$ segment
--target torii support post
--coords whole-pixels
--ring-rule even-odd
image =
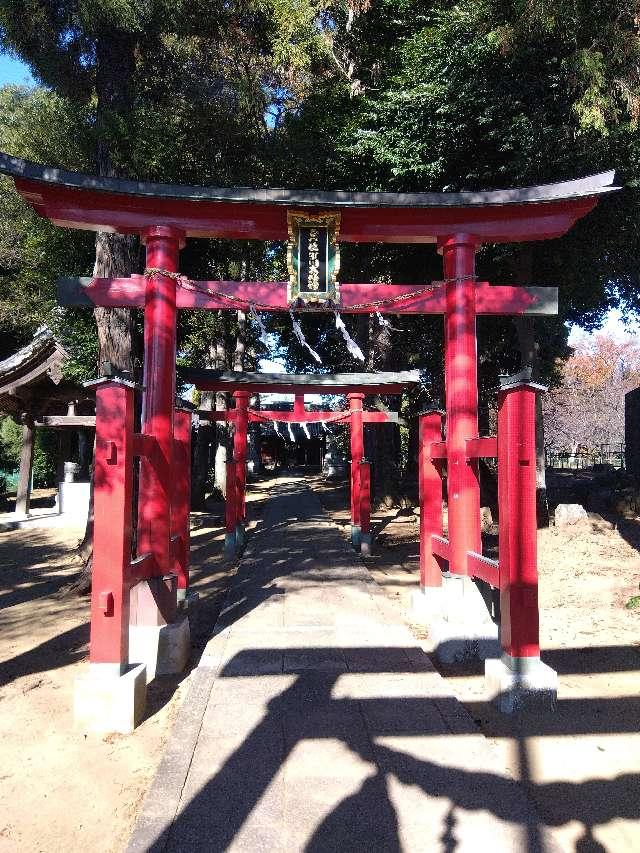
[[[546,389],[533,383],[521,382],[502,386],[498,398],[498,458],[500,627],[501,659],[485,661],[485,672],[489,688],[500,710],[507,713],[534,708],[555,709],[557,694],[557,674],[540,660],[537,557],[535,412],[536,394]]]
[[[469,574],[467,566],[467,552],[481,552],[480,491],[477,459],[467,459],[466,440],[478,437],[478,412],[475,283],[475,259],[476,243],[465,235],[455,235],[441,244],[446,284],[445,341],[445,382],[447,425],[447,468],[449,551],[449,568],[452,573],[465,576]]]
[[[144,333],[144,389],[142,411],[142,435],[153,436],[155,445],[151,454],[140,461],[138,525],[138,551],[152,554],[154,577],[165,578],[173,574],[174,567],[171,554],[171,523],[172,457],[174,446],[175,365],[176,351],[176,280],[159,272],[147,276],[145,280]],[[148,229],[144,235],[147,267],[172,273],[178,271],[179,251],[185,240],[183,233],[175,228],[164,226]],[[136,624],[160,625],[164,619],[162,614],[153,612],[149,596],[145,595],[146,603],[134,617]],[[176,602],[167,610],[175,612]],[[152,597],[158,592],[154,587]],[[172,596],[176,598],[175,587]]]
[[[364,456],[363,407],[364,393],[348,393],[348,399],[350,414],[350,444],[351,454],[350,475],[351,497],[351,536],[353,546],[356,550],[360,550],[361,536],[360,509],[361,501],[360,466]]]
[[[420,520],[420,589],[423,594],[428,594],[430,590],[439,589],[442,585],[442,573],[440,561],[433,549],[433,537],[443,535],[442,499],[442,477],[438,465],[431,457],[431,445],[442,441],[442,426],[443,416],[440,411],[424,412],[419,417],[419,449],[418,460]]]
[[[190,511],[191,455],[191,436],[192,416],[190,410],[177,408],[174,415],[174,442],[172,458],[172,479],[173,485],[171,511],[171,539],[174,570],[177,577],[177,594],[179,604],[186,601],[189,584]]]
[[[236,537],[238,546],[243,546],[245,539],[246,500],[246,474],[248,427],[248,411],[249,393],[245,391],[237,391],[233,393],[236,409],[233,449],[233,455],[236,466]]]
[[[370,556],[372,546],[371,523],[371,477],[370,464],[367,460],[360,461],[359,471],[360,493],[360,526],[361,530],[360,543],[360,553],[364,556]]]
[[[33,466],[35,431],[34,421],[30,413],[25,413],[22,418],[22,441],[18,482],[17,487],[15,511],[16,516],[28,516],[30,511],[31,485]]]
[[[129,595],[132,537],[134,392],[133,384],[105,381],[96,387],[96,442],[94,472],[94,522],[89,673],[75,680],[74,713],[76,726],[85,730],[104,732],[112,731],[128,733],[140,722],[146,699],[146,667],[142,664],[129,668]]]

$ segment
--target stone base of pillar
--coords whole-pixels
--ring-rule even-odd
[[[499,627],[493,622],[481,593],[471,578],[459,575],[444,574],[441,587],[424,589],[414,595],[412,617],[417,621],[427,624],[437,659],[444,664],[461,663],[469,659],[483,660],[500,657]]]
[[[361,538],[361,529],[359,525],[351,525],[351,539],[353,547],[358,551],[360,550]]]
[[[111,733],[129,734],[139,725],[144,716],[146,701],[146,669],[144,664],[129,667],[125,674],[119,674],[119,667],[108,664],[90,664],[89,671],[76,679],[74,686],[74,725],[76,729],[88,733],[106,734]]]
[[[236,547],[241,548],[245,545],[246,541],[246,537],[245,524],[241,522],[236,525]]]
[[[225,533],[224,554],[225,558],[231,558],[235,556],[237,548],[236,545],[236,532],[230,533]]]
[[[360,552],[362,556],[370,556],[372,552],[372,535],[369,533],[361,533],[360,538]]]
[[[187,616],[183,616],[174,622],[164,625],[129,625],[129,659],[132,664],[140,663],[145,664],[147,683],[157,676],[178,674],[184,670],[190,658],[191,650],[189,621]]]
[[[485,684],[490,699],[502,713],[510,714],[529,711],[556,711],[558,678],[557,673],[537,657],[529,658],[515,658],[503,653],[500,659],[485,660]]]

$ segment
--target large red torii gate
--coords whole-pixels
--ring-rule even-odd
[[[235,407],[224,411],[198,410],[202,419],[234,423],[234,444],[233,459],[228,464],[227,478],[225,551],[230,555],[244,539],[247,438],[248,423],[280,422],[285,423],[341,423],[349,426],[351,455],[350,476],[351,539],[355,548],[368,556],[371,548],[370,517],[370,465],[364,458],[363,425],[377,423],[399,423],[397,412],[364,410],[363,402],[366,395],[399,395],[406,388],[419,383],[419,371],[369,374],[277,374],[192,369],[184,371],[184,379],[200,390],[212,392],[233,392]],[[293,411],[287,411],[249,408],[249,397],[262,393],[294,394]],[[304,394],[348,395],[348,410],[306,411],[304,401]]]
[[[140,673],[129,674],[126,635],[128,593],[143,564],[151,595],[134,586],[138,622],[153,628],[165,618],[155,602],[166,594],[175,611],[175,543],[182,537],[173,534],[174,460],[178,454],[175,407],[176,310],[184,308],[283,310],[287,308],[322,311],[335,307],[344,312],[443,313],[445,324],[446,442],[430,441],[421,458],[446,459],[449,514],[448,542],[431,530],[427,551],[446,560],[450,572],[467,592],[481,552],[477,457],[495,452],[478,434],[476,314],[555,314],[556,289],[499,287],[475,280],[475,253],[483,243],[526,242],[560,237],[595,207],[601,195],[614,191],[614,172],[543,186],[487,192],[435,193],[363,193],[176,186],[93,176],[48,168],[0,153],[0,172],[11,176],[20,195],[40,214],[60,226],[139,235],[146,247],[145,275],[122,278],[62,281],[58,299],[64,305],[143,307],[145,324],[142,433],[133,436],[131,388],[109,380],[97,387],[96,495],[123,505],[131,496],[129,473],[121,461],[137,453],[141,458],[138,520],[139,557],[132,561],[126,513],[111,553],[113,518],[96,519],[90,660],[93,681],[89,689],[79,687],[78,717],[99,728],[133,726],[135,718],[133,697],[129,722],[107,716],[114,694],[139,695]],[[305,215],[316,223],[333,220],[332,245],[354,242],[434,243],[443,257],[444,281],[422,285],[336,284],[337,259],[326,256],[326,269],[332,269],[335,303],[290,303],[290,282],[196,282],[179,275],[179,252],[187,236],[287,241],[292,221]],[[501,631],[503,653],[497,680],[502,694],[520,699],[549,686],[548,669],[539,660],[535,536],[528,493],[532,480],[519,475],[533,464],[524,439],[516,432],[510,452],[503,452],[502,496],[519,484],[513,503],[522,507],[522,517],[511,515],[503,563],[508,570],[504,596],[512,613],[529,613],[526,642],[511,633],[517,618]],[[531,439],[534,385],[525,379],[500,394],[505,424],[520,424]],[[428,574],[423,573],[425,599],[438,600]],[[306,238],[316,240],[308,226]]]

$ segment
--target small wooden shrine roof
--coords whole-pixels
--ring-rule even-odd
[[[148,227],[169,226],[182,230],[186,236],[238,239],[287,240],[287,210],[305,209],[310,212],[333,211],[341,213],[338,240],[351,242],[430,243],[455,233],[471,234],[481,242],[508,242],[559,237],[594,207],[600,196],[615,190],[613,170],[581,179],[529,187],[475,192],[420,192],[414,193],[334,191],[233,187],[209,187],[166,184],[81,174],[41,165],[0,153],[0,172],[12,177],[19,193],[42,216],[61,226],[142,234]]]
[[[314,374],[295,374],[242,372],[200,369],[189,369],[182,372],[183,379],[200,390],[211,391],[246,391],[253,394],[259,393],[310,394],[344,394],[361,392],[370,395],[375,394],[392,395],[401,394],[405,388],[419,383],[420,375],[418,370],[409,371],[374,373]]]
[[[93,394],[85,391],[77,384],[63,380],[62,367],[69,357],[66,351],[49,328],[43,327],[37,331],[32,341],[0,362],[0,412],[10,415],[19,420],[25,413],[40,421],[42,425],[55,426],[75,426],[88,425],[88,416],[77,416],[70,420],[67,414],[69,403],[84,403],[93,413],[94,409]],[[52,410],[62,410],[60,414],[53,414]]]

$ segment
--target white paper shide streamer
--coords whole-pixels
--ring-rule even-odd
[[[252,303],[250,306],[250,313],[251,319],[255,322],[258,327],[260,331],[259,338],[260,342],[267,347],[269,346],[268,334],[263,322],[261,318],[257,312],[255,307]]]
[[[308,350],[317,363],[322,364],[321,358],[315,350],[310,346],[306,340],[300,324],[296,319],[292,311],[289,311],[294,333],[300,344]]]
[[[338,311],[335,312],[336,327],[342,334],[349,352],[353,357],[363,362],[365,361],[365,357],[360,348],[350,335]]]
[[[283,435],[282,434],[279,429],[278,421],[274,421],[273,424],[275,432],[280,439],[285,440]]]
[[[291,442],[295,442],[295,437],[293,431],[292,426],[290,422],[287,423],[288,429],[288,430]]]
[[[304,432],[307,439],[311,439],[311,437],[307,423],[302,423],[301,425],[303,432]]]

